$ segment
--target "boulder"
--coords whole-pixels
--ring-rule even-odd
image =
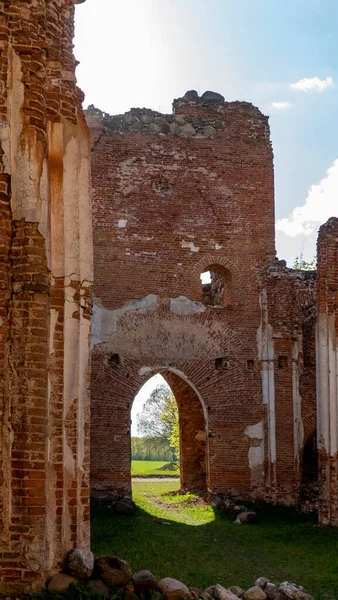
[[[267,597],[265,593],[260,586],[255,585],[247,590],[244,594],[243,596],[244,600],[266,600]]]
[[[224,102],[226,100],[225,99],[221,94],[211,91],[205,91],[201,97],[201,100],[204,101]]]
[[[203,130],[203,135],[204,135],[211,138],[215,136],[216,134],[216,130],[214,127],[210,126],[204,126],[202,132]]]
[[[265,586],[264,591],[266,594],[268,599],[273,599],[275,596],[277,587],[276,589],[276,587],[272,582],[268,581]]]
[[[149,131],[153,132],[154,133],[159,133],[161,130],[159,126],[153,122],[151,123],[150,123],[149,127]]]
[[[235,523],[242,524],[250,524],[255,522],[256,520],[256,513],[253,511],[243,511],[238,514],[236,518]]]
[[[108,596],[110,592],[109,588],[104,582],[99,579],[94,579],[90,581],[88,589],[88,595],[91,596],[95,596],[99,595],[104,597]]]
[[[158,591],[159,589],[158,583],[155,577],[150,571],[146,570],[142,570],[134,574],[132,580],[133,581],[136,594],[143,595],[147,598],[152,596],[152,591]]]
[[[191,598],[190,592],[186,585],[179,581],[173,578],[167,577],[168,578],[161,579],[158,583],[159,588],[160,592],[164,595],[167,600],[183,600],[184,598],[189,599]]]
[[[195,101],[199,99],[198,92],[195,90],[189,90],[185,93],[184,98],[189,100],[193,100]]]
[[[214,593],[216,585],[211,585],[213,586],[210,586],[203,591],[208,594],[212,597],[214,597]]]
[[[231,586],[229,589],[228,587],[229,591],[230,591],[238,597],[241,598],[243,596],[244,592],[245,591],[241,588],[237,586]]]
[[[181,132],[181,130],[178,124],[174,122],[170,124],[169,129],[170,133],[174,135],[179,135]]]
[[[85,580],[89,579],[92,574],[94,567],[94,554],[88,549],[71,549],[66,555],[64,563],[64,566],[67,573],[80,580]]]
[[[201,593],[199,589],[194,587],[190,587],[189,590],[192,598],[196,598],[197,599],[199,598]]]
[[[70,584],[75,584],[76,586],[79,582],[79,580],[69,575],[60,573],[56,575],[49,581],[48,586],[48,590],[57,592],[64,595],[67,591]]]
[[[203,600],[212,600],[214,597],[214,591],[216,586],[214,585],[212,586],[210,586],[203,591],[200,595]]]
[[[214,597],[207,592],[205,591],[203,591],[200,595],[200,596],[202,599],[203,600],[213,600]]]
[[[238,596],[233,593],[228,589],[225,588],[219,584],[218,583],[215,587],[214,592],[214,597],[218,600],[238,600]]]
[[[196,133],[196,131],[193,126],[189,123],[185,124],[187,125],[182,126],[182,133],[183,133],[188,136],[194,136]]]
[[[132,570],[127,562],[117,557],[109,556],[104,556],[95,560],[95,573],[104,583],[110,587],[124,587],[132,577]]]
[[[150,124],[153,120],[154,119],[153,115],[145,113],[140,116],[140,120],[145,124]]]
[[[124,499],[122,499],[117,501],[114,508],[116,513],[122,515],[133,515],[135,511],[135,505],[134,503],[132,504]]]
[[[302,599],[304,592],[298,588],[295,584],[287,582],[284,582],[278,586],[278,591],[283,599],[284,600],[302,600]]]
[[[182,126],[186,124],[186,121],[182,115],[175,115],[175,122],[180,126]]]
[[[214,508],[220,508],[220,507],[224,502],[222,498],[219,494],[213,493],[211,499],[211,507]]]
[[[168,124],[167,120],[163,117],[162,116],[158,116],[154,118],[154,123],[159,126],[164,126],[168,125]]]
[[[269,579],[268,579],[265,577],[258,577],[255,582],[255,586],[258,586],[261,587],[264,591],[267,584],[270,583]]]

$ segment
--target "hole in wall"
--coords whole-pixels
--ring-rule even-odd
[[[230,307],[231,303],[232,285],[232,280],[230,272],[222,265],[214,264],[205,268],[200,276],[202,288],[202,300],[205,305],[224,307]]]
[[[227,370],[229,366],[229,359],[226,357],[220,357],[215,359],[215,368],[218,370]]]

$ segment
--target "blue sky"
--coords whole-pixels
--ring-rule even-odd
[[[131,107],[144,106],[170,113],[173,98],[181,96],[189,89],[196,89],[201,93],[208,89],[222,93],[227,100],[249,100],[269,116],[275,159],[276,217],[276,239],[278,255],[292,265],[293,259],[303,251],[305,259],[311,260],[314,255],[318,226],[333,215],[338,217],[338,0],[87,0],[76,8],[76,56],[80,63],[77,72],[78,82],[86,95],[85,106],[92,103],[111,114],[125,112]],[[136,397],[132,414],[132,434],[136,435],[136,416],[146,398],[158,382],[158,378],[149,381]]]
[[[86,93],[86,105],[91,103],[112,114],[126,111],[133,106],[143,106],[168,112],[173,98],[183,95],[187,89],[196,89],[201,93],[207,89],[221,92],[227,100],[249,100],[270,116],[271,134],[275,157],[277,248],[279,258],[286,258],[290,262],[304,247],[304,258],[312,259],[318,225],[332,215],[338,216],[337,184],[338,180],[338,146],[338,0],[195,0],[87,0],[76,8],[76,55],[80,62],[77,73],[79,84]],[[301,208],[293,214],[295,207]]]

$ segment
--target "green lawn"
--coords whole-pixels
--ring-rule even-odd
[[[313,518],[300,515],[291,509],[261,505],[256,507],[259,523],[254,525],[238,525],[204,503],[195,495],[177,495],[172,493],[177,487],[177,482],[133,482],[133,496],[137,504],[137,511],[134,517],[116,517],[108,507],[92,506],[92,549],[96,555],[109,554],[120,556],[129,562],[134,572],[143,569],[149,569],[158,577],[170,576],[203,589],[211,584],[220,583],[226,587],[236,585],[246,588],[252,585],[258,576],[266,576],[276,583],[288,580],[303,586],[318,599],[338,598],[338,530],[331,528],[318,528]],[[157,518],[171,524],[158,523]]]
[[[179,477],[179,467],[173,463],[167,463],[163,461],[153,461],[133,460],[131,464],[131,473],[132,477]]]

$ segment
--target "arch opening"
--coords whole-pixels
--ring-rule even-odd
[[[202,300],[205,305],[212,306],[227,307],[231,306],[232,286],[232,279],[230,271],[223,266],[218,264],[213,264],[206,267],[203,271],[200,276],[202,287]]]
[[[133,380],[126,372],[126,379],[121,372],[119,376],[109,363],[105,367],[104,385],[100,386],[101,390],[97,390],[95,401],[92,405],[92,417],[91,488],[92,496],[107,498],[132,494],[131,462],[138,452],[135,442],[132,438],[139,437],[136,414],[142,411],[142,406],[155,388],[160,385],[171,391],[178,409],[178,428],[179,452],[175,453],[168,443],[164,444],[152,439],[152,448],[149,448],[148,460],[155,460],[155,455],[165,463],[174,463],[179,453],[179,469],[173,472],[179,479],[178,488],[195,493],[207,490],[207,421],[203,402],[192,384],[186,380],[183,373],[178,374],[174,369],[156,367],[147,369],[148,380],[144,382],[144,373],[141,369],[134,373]],[[143,453],[145,459],[148,453]],[[124,370],[122,364],[119,369]]]

